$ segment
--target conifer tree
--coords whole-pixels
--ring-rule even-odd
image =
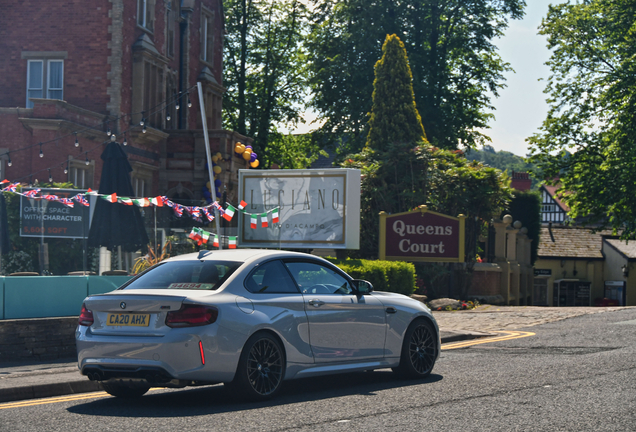
[[[412,83],[413,79],[404,43],[394,34],[387,36],[382,48],[383,55],[375,65],[375,74],[372,111],[369,123],[369,131],[366,144],[367,148],[373,151],[386,152],[391,145],[401,147],[405,145],[411,148],[420,141],[426,141],[426,136],[419,113],[416,107]]]

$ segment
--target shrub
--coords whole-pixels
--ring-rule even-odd
[[[415,280],[416,276],[413,264],[399,261],[385,261],[373,260],[353,259],[339,260],[332,257],[327,259],[354,278],[366,280],[372,283],[374,290],[400,293],[409,296],[414,292],[416,287]]]

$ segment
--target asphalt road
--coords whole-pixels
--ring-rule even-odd
[[[229,430],[266,431],[419,431],[425,430],[464,431],[560,430],[636,431],[636,308],[614,312],[593,314],[523,329],[535,335],[495,342],[477,344],[455,349],[445,349],[430,378],[421,382],[399,381],[389,370],[289,382],[282,396],[268,403],[244,404],[229,400],[222,386],[177,390],[152,390],[140,400],[120,400],[99,392],[49,399],[0,404],[0,431],[67,431],[71,430],[164,431],[186,430],[191,431]]]

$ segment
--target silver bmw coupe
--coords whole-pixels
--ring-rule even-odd
[[[423,378],[430,374],[440,351],[439,328],[429,309],[422,303],[401,294],[374,291],[370,282],[354,279],[329,262],[316,256],[301,253],[265,250],[236,249],[219,251],[206,251],[174,257],[160,263],[134,278],[115,291],[85,298],[76,333],[79,368],[89,379],[100,381],[107,392],[118,397],[140,397],[152,387],[180,387],[222,383],[243,398],[254,400],[271,398],[279,391],[284,380],[338,373],[390,368],[404,377]]]

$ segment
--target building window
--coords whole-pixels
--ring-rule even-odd
[[[166,124],[165,129],[177,129],[178,122],[177,118],[178,112],[176,109],[177,99],[177,90],[175,84],[176,79],[168,73],[166,81]]]
[[[553,204],[546,204],[542,205],[542,212],[547,213],[555,212],[556,210],[555,205]]]
[[[160,108],[164,101],[163,96],[164,83],[163,82],[163,67],[149,62],[145,62],[144,67],[144,94],[143,111],[146,113],[148,125],[154,128],[161,129],[163,126],[163,110]]]
[[[27,95],[26,108],[32,108],[33,104],[30,99],[32,98],[63,99],[63,84],[64,64],[64,60],[39,59],[37,60],[28,60],[27,67]]]
[[[207,63],[211,64],[213,63],[214,43],[214,28],[213,23],[214,17],[213,13],[207,10],[203,10],[202,16],[201,27],[201,59]]]
[[[134,160],[131,164],[133,170],[131,173],[131,181],[135,197],[151,197],[153,193],[152,189],[153,181],[153,174],[157,169],[157,167],[151,166]]]
[[[93,181],[94,165],[91,161],[87,166],[85,161],[72,159],[74,160],[69,160],[69,182],[79,189],[87,189],[93,187]]]
[[[173,4],[175,2],[171,1],[167,3],[166,22],[166,54],[170,57],[174,57],[175,35],[175,22],[176,10]]]
[[[153,30],[154,10],[154,0],[138,0],[137,21],[138,25],[146,29],[151,31]]]

